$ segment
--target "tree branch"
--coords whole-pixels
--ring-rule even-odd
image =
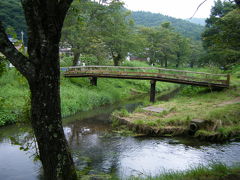
[[[199,5],[194,13],[192,17],[188,18],[191,19],[195,16],[195,15],[199,9],[207,0],[205,0],[200,4]]]
[[[62,16],[61,17],[64,22],[65,17],[70,6],[73,1],[74,0],[60,0],[59,5],[59,9],[61,13]]]
[[[4,55],[5,55],[8,60],[29,80],[31,80],[34,76],[35,69],[33,65],[26,56],[25,56],[17,50],[13,44],[9,40],[1,21],[0,22],[0,52]]]

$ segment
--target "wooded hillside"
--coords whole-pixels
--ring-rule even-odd
[[[132,12],[132,16],[135,21],[136,25],[139,25],[151,27],[156,26],[160,26],[160,24],[167,21],[171,22],[172,26],[176,29],[176,31],[182,34],[187,37],[189,37],[196,40],[200,40],[200,36],[205,27],[198,25],[197,25],[187,21],[186,20],[178,19],[160,14],[145,12],[137,11],[139,12]],[[26,33],[26,25],[24,15],[21,6],[20,0],[1,0],[0,3],[0,20],[5,23],[4,25],[5,27],[10,26],[12,26],[16,31],[19,37],[22,30]]]
[[[161,23],[169,21],[172,25],[176,30],[176,31],[180,33],[186,37],[189,37],[196,40],[200,40],[201,34],[203,32],[204,28],[204,26],[194,24],[185,20],[173,18],[174,17],[165,16],[161,14],[148,12],[140,11],[136,11],[138,12],[132,12],[132,16],[135,21],[136,24],[139,25],[151,27],[155,26],[159,26]]]
[[[20,32],[22,31],[26,32],[26,24],[23,12],[21,5],[20,0],[1,0],[0,3],[0,21],[3,22],[5,27],[6,27],[10,26],[14,28],[18,35],[19,36],[20,36]]]

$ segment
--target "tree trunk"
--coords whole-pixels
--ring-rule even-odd
[[[114,66],[119,66],[119,61],[116,56],[115,58],[114,56],[113,60],[114,62]]]
[[[121,55],[119,53],[117,56],[113,56],[114,66],[119,66],[119,62],[121,61]]]
[[[74,52],[73,66],[77,66],[78,64],[78,63],[80,56],[80,52]]]
[[[168,67],[168,62],[166,57],[165,60],[165,68]]]
[[[177,57],[176,68],[178,68],[180,64],[180,55],[181,54],[177,53]]]
[[[54,59],[58,59],[58,50],[54,51],[50,51],[46,57],[45,56],[44,61],[49,62],[55,62],[51,69],[47,63],[39,67],[38,73],[33,82],[29,82],[30,86],[31,94],[31,122],[37,141],[40,155],[40,159],[43,165],[44,173],[45,180],[56,180],[60,179],[67,180],[73,180],[77,179],[73,161],[70,152],[63,130],[61,119],[60,96],[60,80],[59,61],[51,61]]]
[[[194,64],[194,62],[192,61],[190,61],[190,67],[193,68]]]
[[[40,156],[44,171],[44,180],[76,180],[77,177],[73,161],[63,130],[61,120],[60,97],[60,76],[59,53],[59,44],[63,22],[72,0],[59,0],[61,1],[46,0],[36,1],[30,0],[21,1],[28,27],[28,50],[29,58],[20,53],[9,40],[1,21],[0,22],[0,50],[7,58],[21,73],[28,81],[31,93],[31,122],[38,145]]]
[[[160,60],[161,64],[161,67],[163,67],[163,59]]]
[[[176,64],[176,68],[179,68],[180,62],[180,60],[177,60]]]

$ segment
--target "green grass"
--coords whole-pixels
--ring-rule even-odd
[[[65,117],[72,115],[80,111],[87,111],[99,106],[110,104],[125,100],[138,94],[146,93],[149,91],[150,85],[149,81],[139,80],[132,80],[110,79],[98,79],[98,86],[91,86],[88,78],[64,78],[62,74],[61,79],[61,100],[62,116]],[[10,69],[5,72],[0,78],[0,126],[14,123],[25,120],[29,113],[30,103],[29,94],[30,94],[28,85],[26,80],[14,69]],[[175,84],[163,83],[158,83],[156,88],[157,92],[161,92],[175,88],[176,86]],[[140,65],[143,66],[143,62],[128,62],[128,66],[136,66]],[[146,63],[145,66],[149,66]]]
[[[128,117],[129,116],[129,112],[125,109],[120,109],[122,110],[117,110],[112,113],[113,116],[124,117]]]
[[[196,136],[211,136],[215,134],[219,134],[224,137],[230,137],[237,136],[240,132],[240,102],[233,102],[240,98],[240,78],[236,74],[240,71],[233,71],[231,85],[231,87],[222,91],[213,91],[209,89],[205,88],[189,86],[185,86],[178,94],[175,98],[167,102],[163,102],[165,101],[155,103],[155,107],[164,108],[164,111],[160,113],[155,113],[138,109],[132,114],[128,114],[128,120],[136,124],[145,125],[151,126],[155,128],[157,127],[160,129],[166,127],[179,127],[188,128],[189,124],[192,119],[199,119],[206,120],[211,126],[206,129],[198,131]]]
[[[152,180],[221,180],[229,180],[231,176],[236,178],[232,180],[238,180],[236,179],[240,178],[240,168],[239,166],[227,167],[226,165],[222,164],[214,164],[206,167],[204,166],[200,166],[187,171],[175,171],[163,173],[164,174],[155,177],[139,178],[135,177],[128,179],[131,180],[145,180],[143,179]]]
[[[27,83],[25,79],[17,72],[13,70],[9,70],[2,75],[0,79],[0,126],[7,124],[10,124],[15,123],[24,115],[26,106],[29,101],[29,92]]]
[[[240,177],[240,166],[238,165],[229,167],[224,164],[219,163],[215,163],[207,166],[202,165],[195,168],[191,168],[190,170],[184,171],[170,171],[162,172],[160,175],[154,176],[136,177],[131,177],[126,179],[129,180],[238,180]],[[89,180],[93,179],[106,180],[120,180],[120,179],[115,173],[111,174],[106,174],[102,173],[96,174],[87,175],[82,173],[82,171],[78,171],[78,174],[79,180]]]
[[[227,102],[236,98],[239,97],[240,91],[235,89],[231,89],[220,92],[210,92],[202,94],[203,93],[198,93],[190,97],[185,95],[176,97],[168,102],[159,102],[154,105],[165,109],[162,113],[156,113],[145,111],[140,111],[138,110],[134,113],[128,115],[128,118],[132,120],[133,123],[147,125],[160,128],[168,126],[182,126],[187,128],[189,124],[192,119],[202,119],[207,121],[211,124],[215,124],[220,122],[216,129],[211,129],[214,127],[210,127],[204,131],[197,132],[199,134],[204,135],[218,133],[222,134],[227,137],[231,134],[235,134],[240,133],[240,103],[228,104],[224,104],[220,106],[222,103]]]
[[[109,79],[98,79],[98,87],[90,86],[89,80],[86,78],[76,78],[68,79],[62,78],[61,85],[62,109],[63,117],[68,116],[75,113],[79,111],[86,111],[105,104],[111,104],[120,101],[124,100],[140,93],[147,93],[149,90],[149,86],[150,86],[148,81],[131,80]],[[175,87],[175,85],[165,83],[157,84],[157,91],[159,92],[168,90]]]

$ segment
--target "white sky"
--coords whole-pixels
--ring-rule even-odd
[[[193,15],[199,4],[200,4],[205,0],[123,0],[124,3],[125,1],[125,7],[129,9],[130,10],[136,11],[140,10],[145,11],[149,11],[155,13],[161,13],[161,14],[184,19],[189,18]],[[209,17],[211,8],[214,4],[214,0],[207,0],[199,9],[195,16],[193,17],[200,18],[204,18]]]

